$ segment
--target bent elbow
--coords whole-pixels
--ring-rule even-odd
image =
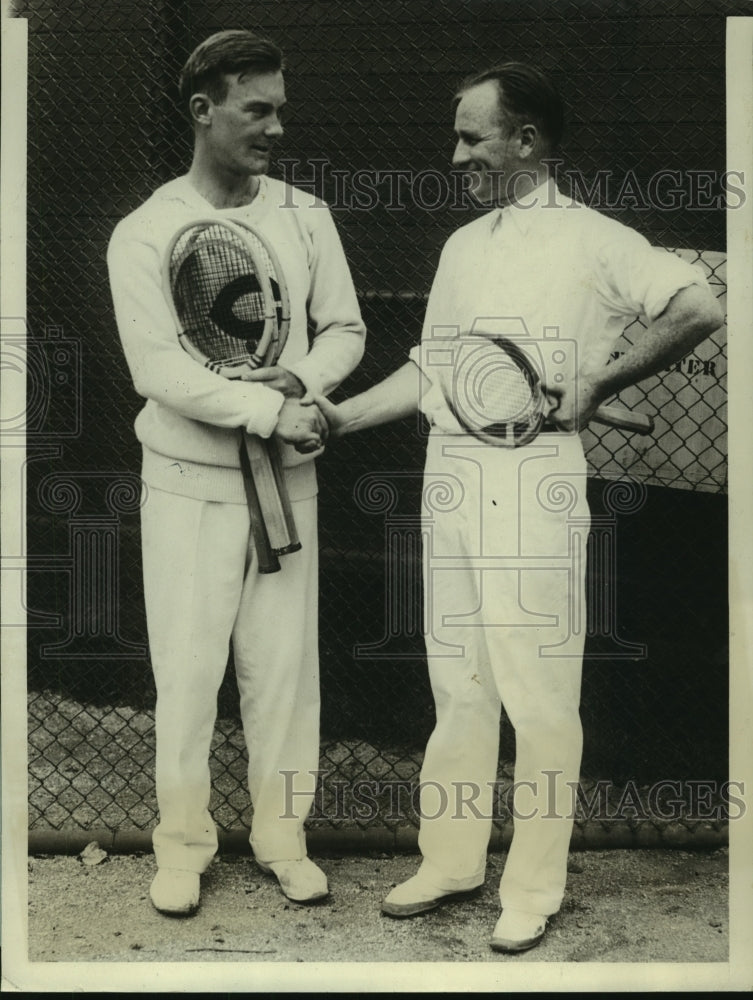
[[[725,321],[725,314],[718,300],[715,297],[709,307],[708,324],[708,334],[712,333],[721,327]]]
[[[709,336],[721,327],[725,321],[725,312],[711,289],[693,285],[687,292],[683,299],[682,310],[690,335],[699,341]]]
[[[354,352],[354,361],[356,365],[360,364],[365,354],[365,333],[361,338]]]
[[[155,387],[147,372],[143,371],[131,371],[132,381],[136,393],[141,397],[145,399],[153,398],[155,394]]]

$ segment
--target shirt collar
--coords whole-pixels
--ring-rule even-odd
[[[521,235],[527,235],[535,221],[540,215],[542,208],[561,207],[564,202],[553,178],[549,178],[528,193],[520,202],[492,210],[490,214],[490,232],[494,233],[502,222],[512,222]]]

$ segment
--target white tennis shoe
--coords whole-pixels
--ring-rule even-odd
[[[150,891],[151,900],[156,909],[165,914],[175,916],[189,916],[196,912],[199,906],[200,892],[200,875],[196,872],[164,868],[160,868],[151,884]]]
[[[257,864],[262,871],[273,874],[277,879],[281,889],[285,896],[295,902],[312,902],[326,897],[329,893],[327,878],[324,872],[308,858],[303,859],[263,863],[257,860]]]
[[[411,917],[432,910],[450,898],[465,898],[476,889],[450,890],[439,888],[419,870],[416,875],[392,889],[382,903],[381,909],[384,914],[391,917],[400,918]]]
[[[503,952],[517,952],[529,949],[538,944],[542,939],[546,930],[547,916],[539,914],[520,911],[506,908],[502,913],[494,929],[490,944],[493,950]]]

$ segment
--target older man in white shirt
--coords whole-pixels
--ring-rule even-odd
[[[585,627],[585,569],[589,516],[586,494],[586,464],[578,432],[607,397],[676,361],[723,322],[721,311],[700,270],[649,244],[640,234],[560,194],[547,166],[563,132],[562,103],[545,75],[526,64],[508,63],[471,78],[457,95],[455,168],[467,172],[470,193],[491,210],[454,233],[444,247],[428,303],[422,337],[404,366],[380,384],[336,407],[319,399],[334,437],[423,410],[431,424],[425,467],[424,511],[428,513],[424,559],[427,656],[437,718],[423,761],[419,845],[424,859],[417,874],[388,894],[381,908],[389,917],[412,917],[483,883],[498,763],[500,710],[503,705],[516,736],[514,833],[500,885],[501,913],[490,942],[493,949],[512,953],[537,945],[562,902],[582,748],[579,702]],[[470,331],[512,335],[523,349],[535,345],[551,407],[550,430],[518,449],[495,448],[464,432],[447,406],[439,370],[454,339]],[[607,363],[623,328],[638,314],[649,323],[644,336],[616,360]],[[430,502],[437,484],[455,492],[439,509]]]

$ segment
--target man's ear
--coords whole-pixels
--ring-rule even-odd
[[[537,146],[539,135],[538,131],[535,125],[531,124],[525,124],[520,127],[520,143],[519,154],[521,158],[527,158],[532,156]]]
[[[211,99],[205,93],[198,93],[191,96],[189,103],[189,107],[191,118],[195,123],[207,126],[211,123],[213,106]]]

